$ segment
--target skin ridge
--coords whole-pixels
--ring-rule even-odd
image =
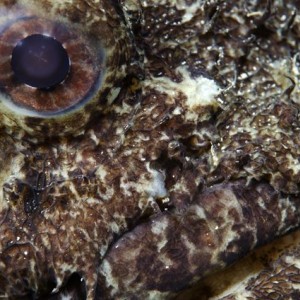
[[[195,200],[184,213],[168,215],[163,214],[148,222],[139,226],[121,238],[108,253],[100,271],[102,275],[99,280],[109,286],[108,278],[116,278],[112,293],[113,297],[132,298],[138,289],[140,297],[149,298],[153,290],[163,292],[175,293],[206,275],[221,269],[242,257],[256,247],[271,241],[277,235],[284,234],[286,229],[299,223],[299,213],[292,216],[284,210],[280,203],[285,202],[287,211],[296,205],[291,199],[280,199],[280,195],[267,184],[263,183],[253,183],[248,186],[243,181],[230,184],[219,184],[200,193]],[[283,221],[287,226],[282,226]]]

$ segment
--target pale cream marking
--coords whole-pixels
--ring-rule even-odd
[[[174,82],[166,77],[156,78],[158,77],[153,77],[147,80],[145,84],[153,87],[160,92],[165,93],[170,97],[174,98],[178,96],[181,91],[186,97],[185,101],[183,104],[192,115],[198,115],[193,110],[198,107],[211,105],[214,106],[218,106],[218,101],[217,103],[216,97],[220,94],[221,90],[215,81],[202,76],[196,78],[192,78],[188,72],[185,67],[179,67],[175,70],[182,76],[182,81],[178,83]]]
[[[176,5],[177,10],[182,11],[184,11],[184,16],[183,14],[181,23],[185,23],[191,21],[194,16],[195,18],[196,13],[201,7],[205,2],[204,0],[200,0],[196,1],[192,4],[190,6],[186,4],[186,1],[184,0],[177,0],[175,5]]]
[[[165,218],[164,218],[158,222],[156,220],[152,220],[151,229],[152,233],[156,235],[160,235],[160,234],[164,233],[164,232],[167,228],[169,224],[168,225],[168,220]]]
[[[162,198],[167,196],[167,191],[165,187],[164,181],[165,177],[164,173],[161,172],[150,168],[150,164],[149,161],[146,165],[146,166],[148,173],[144,174],[140,178],[138,182],[136,182],[128,181],[128,179],[124,177],[121,178],[120,188],[123,189],[125,195],[130,196],[131,194],[130,189],[132,189],[151,198],[151,197],[156,198]],[[150,173],[150,179],[146,179],[146,176],[149,175]]]
[[[291,153],[287,153],[286,156],[287,160],[288,158],[288,164],[289,162],[288,168],[292,170],[294,175],[298,175],[300,171],[300,164],[298,156],[297,158],[296,158],[291,155]]]

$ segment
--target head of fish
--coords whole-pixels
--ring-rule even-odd
[[[221,272],[260,245],[266,244],[298,227],[300,220],[298,207],[300,174],[299,153],[299,50],[300,18],[295,1],[247,1],[131,0],[111,1],[83,0],[43,1],[2,0],[0,4],[0,188],[0,297],[58,297],[72,289],[78,299],[164,299],[172,297],[207,276]],[[18,43],[31,35],[50,36],[59,42],[68,53],[70,68],[67,77],[53,88],[43,89],[30,86],[19,81],[12,67],[12,53]],[[275,284],[259,296],[253,287],[252,295],[266,299],[275,289]],[[289,249],[287,257],[297,258],[296,251]],[[287,259],[277,264],[285,271]],[[208,291],[203,299],[215,294]]]

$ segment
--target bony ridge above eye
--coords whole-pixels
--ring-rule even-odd
[[[0,109],[2,117],[0,121],[0,125],[4,126],[10,130],[23,129],[28,133],[36,136],[43,135],[54,135],[70,133],[76,133],[92,118],[111,104],[118,94],[122,81],[127,75],[134,51],[131,38],[126,26],[113,5],[108,1],[39,1],[35,0],[27,1],[0,1],[0,70]],[[65,73],[60,76],[60,65],[54,66],[59,56],[53,58],[53,50],[46,51],[45,47],[52,47],[56,42],[61,52],[65,51],[69,65],[65,66]],[[44,64],[41,60],[48,60],[51,55],[52,62]],[[37,75],[46,76],[46,81],[39,79]],[[36,70],[43,67],[48,68],[43,70]],[[47,39],[51,44],[45,45]],[[33,61],[36,57],[40,62]],[[34,47],[32,43],[39,43]],[[66,64],[66,56],[64,62],[59,63]]]

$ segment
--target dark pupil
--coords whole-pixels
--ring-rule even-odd
[[[63,46],[54,38],[40,34],[35,34],[29,36],[18,42],[18,43],[13,50],[12,54],[11,63],[12,69],[17,80],[20,82],[39,89],[49,89],[54,87],[63,81],[67,77],[70,67],[70,61],[67,53]]]

